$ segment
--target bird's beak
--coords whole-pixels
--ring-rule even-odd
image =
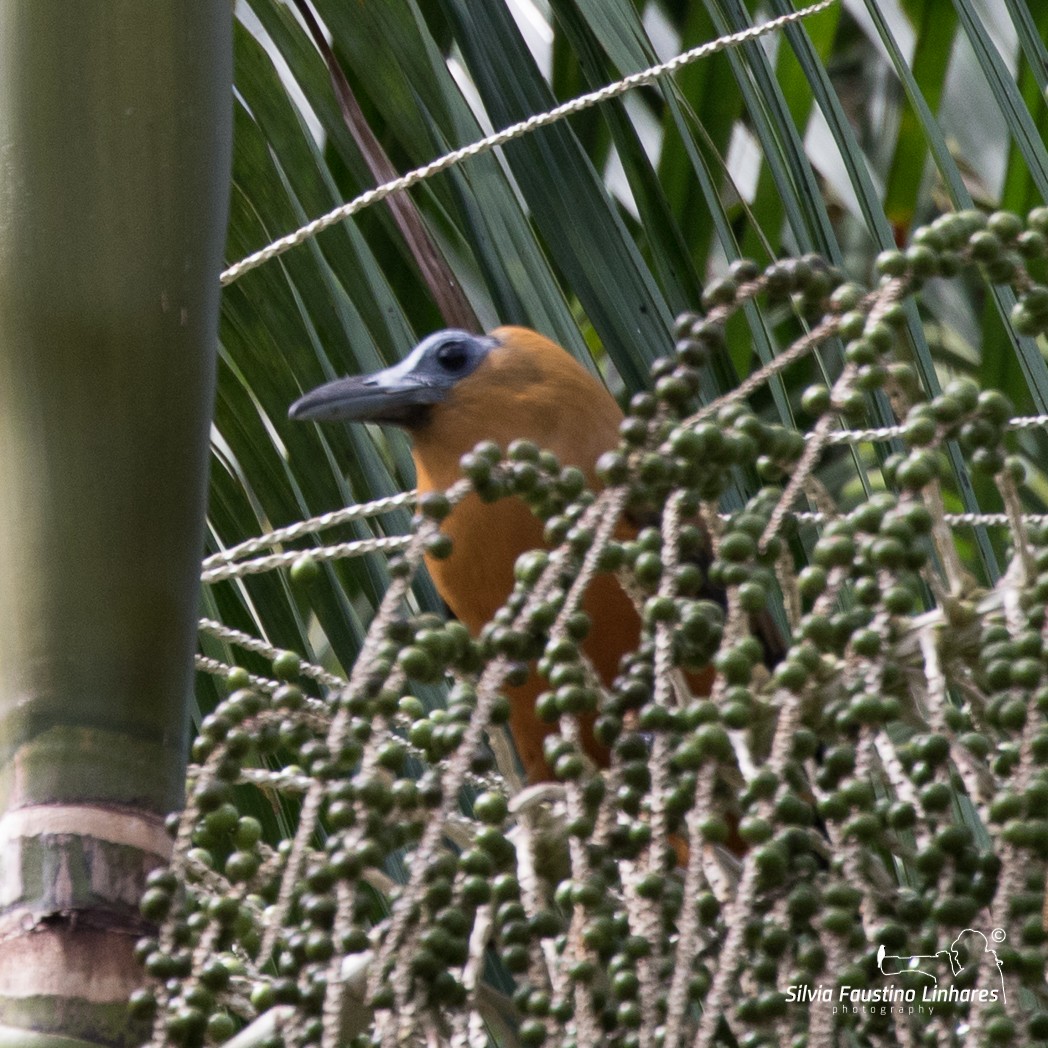
[[[343,420],[347,421],[405,423],[427,407],[443,399],[444,392],[402,363],[369,375],[348,377],[329,382],[309,392],[290,406],[289,417],[294,420],[321,421]]]

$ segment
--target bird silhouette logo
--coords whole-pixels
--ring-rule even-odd
[[[960,976],[966,969],[984,962],[992,962],[996,969],[1000,984],[1001,1001],[1006,1002],[1003,965],[994,947],[1004,941],[1006,934],[1003,928],[994,928],[988,936],[977,929],[965,928],[956,937],[949,946],[930,955],[902,955],[888,954],[883,944],[879,946],[877,957],[878,969],[886,976],[910,974],[926,978],[931,986],[938,986],[939,980],[937,971],[946,966],[954,977]]]

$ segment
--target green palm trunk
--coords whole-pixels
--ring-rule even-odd
[[[145,929],[136,910],[145,875],[164,860],[169,846],[162,819],[182,801],[218,308],[218,274],[226,224],[230,145],[231,13],[228,0],[189,4],[1,0],[0,5],[0,802],[0,1043],[32,1043],[27,1030],[113,1045],[134,1042],[126,1020],[126,994],[142,979],[131,949]]]

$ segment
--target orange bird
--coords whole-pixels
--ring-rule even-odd
[[[515,439],[525,439],[553,452],[562,464],[579,467],[593,490],[601,488],[594,466],[602,453],[617,446],[623,413],[607,389],[560,346],[530,329],[506,326],[482,337],[451,329],[428,336],[401,363],[370,375],[340,379],[322,386],[298,400],[288,412],[293,419],[367,421],[401,426],[411,437],[419,494],[447,489],[461,477],[460,458],[485,439],[505,448]],[[454,545],[448,559],[426,559],[439,593],[456,616],[476,636],[512,593],[516,558],[543,545],[543,525],[523,502],[513,496],[486,504],[472,493],[453,510],[442,526]],[[641,623],[634,607],[613,576],[601,573],[593,580],[583,603],[593,625],[583,647],[606,686],[616,677],[621,656],[637,648]],[[547,683],[534,673],[524,685],[506,689],[511,701],[510,730],[529,781],[551,778],[543,752],[543,738],[554,729],[535,716],[535,701]],[[603,765],[608,756],[584,723],[583,741],[588,753]]]

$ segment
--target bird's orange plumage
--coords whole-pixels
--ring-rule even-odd
[[[449,488],[461,475],[459,459],[483,440],[491,440],[506,449],[513,440],[526,439],[555,453],[562,465],[578,466],[593,489],[600,486],[594,467],[600,455],[617,444],[622,411],[607,389],[563,349],[531,329],[503,326],[492,333],[501,343],[472,375],[457,384],[449,398],[412,435],[419,493]],[[445,560],[428,559],[428,566],[440,594],[457,617],[476,635],[504,603],[513,588],[515,560],[522,554],[543,545],[542,524],[525,504],[515,497],[487,504],[470,494],[450,515],[443,529],[453,542],[453,554]],[[605,684],[611,684],[623,654],[636,648],[641,624],[632,603],[612,577],[600,574],[591,585],[583,603],[593,625],[584,649]],[[535,717],[534,705],[546,683],[534,673],[523,686],[507,689],[511,700],[510,730],[529,780],[535,781],[550,777],[541,743],[552,728]],[[589,754],[604,764],[607,755],[586,729],[582,736]]]
[[[500,327],[487,338],[449,331],[427,338],[403,363],[376,375],[335,381],[302,398],[290,411],[295,418],[370,420],[398,424],[410,431],[419,494],[449,489],[461,476],[460,458],[482,441],[493,441],[505,449],[515,440],[524,439],[553,452],[563,466],[578,466],[593,489],[601,487],[594,468],[600,455],[618,444],[622,411],[602,383],[558,345],[534,331],[519,327]],[[513,589],[515,564],[520,555],[543,545],[543,525],[520,499],[509,498],[488,504],[471,494],[456,506],[442,526],[454,545],[450,557],[427,562],[437,588],[453,613],[476,635],[504,604]],[[634,606],[612,575],[597,575],[582,602],[592,627],[583,648],[606,686],[617,674],[621,657],[637,648],[641,624]],[[510,729],[529,780],[547,779],[551,773],[543,755],[543,739],[552,729],[535,715],[535,702],[546,683],[534,673],[524,685],[508,689],[511,704]],[[589,754],[602,764],[608,756],[583,723],[583,740]],[[709,673],[692,679],[695,691],[708,694]],[[630,529],[624,523],[618,536],[627,537]]]

